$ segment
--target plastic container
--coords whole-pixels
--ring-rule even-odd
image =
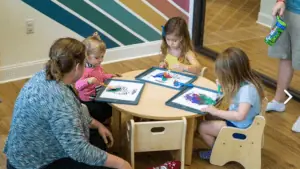
[[[284,31],[285,30],[287,25],[286,24],[279,16],[275,17],[277,18],[276,24],[275,24],[270,33],[265,39],[265,41],[268,45],[273,46],[276,42],[280,36]]]

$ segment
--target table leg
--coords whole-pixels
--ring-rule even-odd
[[[120,143],[120,139],[121,131],[120,133],[121,125],[120,127],[121,121],[121,112],[114,108],[112,110],[112,124],[111,129],[112,127],[112,133],[114,140],[114,144],[112,148],[112,151],[115,152],[120,153],[121,144]]]
[[[194,136],[195,120],[197,119],[193,118],[187,118],[187,127],[185,149],[185,165],[191,165],[192,161],[193,147]]]
[[[120,155],[126,160],[129,161],[130,159],[130,152],[129,150],[130,146],[128,138],[129,138],[129,135],[127,135],[129,131],[128,130],[128,122],[134,117],[130,114],[126,113],[122,113],[121,120],[121,133],[120,137],[121,145],[121,151]]]

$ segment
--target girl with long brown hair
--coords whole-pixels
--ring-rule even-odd
[[[208,146],[212,147],[218,134],[223,127],[227,126],[241,128],[245,128],[249,127],[252,123],[256,115],[260,114],[262,101],[264,97],[264,93],[263,88],[258,78],[252,71],[249,60],[247,56],[242,50],[237,48],[231,47],[222,52],[218,57],[215,63],[215,72],[224,94],[224,99],[230,103],[230,106],[228,111],[218,109],[213,106],[208,106],[200,111],[206,112],[213,116],[218,117],[220,120],[203,121],[199,126],[199,132],[202,137]],[[202,159],[210,159],[211,150],[208,151],[201,151],[199,154]]]
[[[196,74],[199,74],[201,70],[201,66],[197,60],[195,54],[193,50],[192,44],[186,22],[183,18],[179,17],[174,17],[169,19],[163,28],[162,38],[161,53],[161,58],[159,66],[162,68],[165,68],[181,72],[188,72]]]

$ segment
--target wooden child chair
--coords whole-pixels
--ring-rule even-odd
[[[203,67],[201,70],[200,75],[200,77],[204,77],[204,75],[207,69],[207,67]]]
[[[131,161],[132,168],[135,169],[135,153],[138,152],[166,151],[169,150],[179,150],[180,152],[181,169],[184,169],[185,164],[184,160],[186,132],[186,126],[187,124],[185,116],[182,120],[160,121],[136,122],[134,120],[130,120],[130,123],[128,125],[127,135],[129,143],[129,149]]]
[[[244,166],[245,169],[261,169],[261,150],[264,144],[263,134],[266,121],[264,117],[265,110],[268,100],[265,98],[262,105],[260,114],[256,116],[251,126],[246,129],[242,129],[231,127],[223,127],[220,132],[215,142],[210,159],[210,163],[215,165],[222,166],[228,162],[233,161],[237,162]]]

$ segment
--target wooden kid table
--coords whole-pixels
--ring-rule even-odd
[[[112,132],[115,140],[113,150],[119,152],[121,147],[122,142],[126,142],[127,138],[126,132],[127,130],[127,121],[134,117],[138,117],[147,119],[160,120],[168,120],[181,119],[183,116],[187,118],[187,130],[185,152],[185,161],[186,165],[191,165],[192,159],[193,148],[194,132],[196,123],[195,119],[202,115],[200,115],[183,110],[170,107],[165,105],[165,102],[180,91],[149,83],[146,83],[138,105],[115,104],[111,104],[113,108],[112,123]],[[213,82],[203,77],[199,77],[193,84],[198,86],[212,89],[217,91],[217,85]],[[136,76],[146,70],[136,70],[138,71],[133,71],[122,74],[122,77],[116,79],[134,80]]]

